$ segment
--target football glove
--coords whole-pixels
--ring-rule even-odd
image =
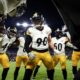
[[[29,59],[32,60],[35,58],[35,54],[34,54],[31,52],[29,52],[28,55]]]

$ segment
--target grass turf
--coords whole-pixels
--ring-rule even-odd
[[[47,77],[46,70],[46,69],[43,64],[42,64],[36,76],[36,80],[47,80],[45,78]],[[63,80],[62,72],[61,69],[60,64],[58,64],[55,69],[54,80]],[[15,62],[10,62],[10,68],[8,73],[7,76],[6,80],[13,80],[13,76],[15,68]],[[70,60],[67,60],[67,65],[68,79],[66,80],[73,80],[72,77],[72,64]],[[24,66],[22,65],[19,72],[18,79],[16,80],[23,80],[24,70],[25,72]],[[1,78],[2,66],[0,64],[0,80],[1,80]],[[80,65],[80,64],[78,64],[78,68]]]

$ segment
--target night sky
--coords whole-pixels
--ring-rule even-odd
[[[24,21],[25,20],[29,22],[30,22],[29,18],[33,15],[34,12],[39,12],[41,15],[42,13],[47,23],[50,27],[54,29],[58,27],[61,27],[63,24],[63,22],[59,14],[51,1],[52,0],[27,0],[27,7],[26,12],[22,17],[18,18],[10,18],[7,20],[8,24],[9,27],[9,25],[13,25],[17,22],[20,21]]]

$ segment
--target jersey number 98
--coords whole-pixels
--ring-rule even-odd
[[[40,38],[38,38],[36,42],[38,45],[39,47],[42,43],[45,47],[48,41],[47,37],[44,37],[44,39]]]

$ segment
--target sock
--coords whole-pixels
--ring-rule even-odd
[[[73,66],[72,68],[74,68],[72,70],[73,72],[74,78],[77,72],[77,66]]]
[[[80,67],[76,74],[74,78],[74,80],[80,80]]]
[[[14,74],[14,80],[17,80],[18,74],[20,67],[16,67]]]
[[[37,65],[35,69],[33,74],[33,78],[35,78],[39,68],[41,67]]]
[[[62,73],[63,73],[64,80],[67,80],[67,73],[66,69],[62,69]]]
[[[4,68],[2,74],[2,80],[5,80],[8,72],[9,68]]]
[[[26,69],[25,72],[23,80],[30,80],[33,70],[31,69]]]
[[[54,69],[52,70],[47,70],[48,79],[53,80],[54,74]]]

